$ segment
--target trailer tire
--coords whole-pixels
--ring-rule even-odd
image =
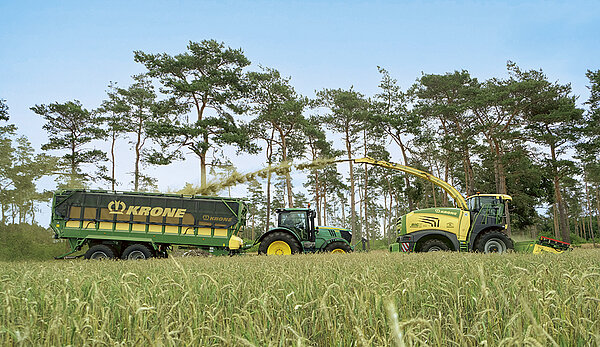
[[[115,259],[115,254],[114,250],[110,247],[106,245],[102,244],[98,244],[91,246],[88,250],[84,255],[85,259],[98,260],[111,259]]]
[[[446,243],[441,240],[437,239],[431,239],[424,242],[420,249],[421,252],[427,252],[444,251],[448,251],[449,249],[448,245]]]
[[[259,254],[274,255],[286,255],[298,253],[301,251],[301,246],[294,236],[288,233],[284,232],[273,232],[265,237],[261,242],[259,246]]]
[[[348,253],[352,252],[352,248],[346,243],[341,241],[334,241],[326,246],[324,249],[325,252],[332,253],[339,253],[343,254],[344,253]]]
[[[153,257],[152,253],[148,247],[144,245],[140,244],[134,244],[127,247],[123,252],[121,258],[124,260],[145,260]]]
[[[487,232],[479,237],[475,244],[475,251],[483,253],[498,253],[500,254],[505,253],[510,250],[514,250],[514,244],[507,235],[500,231],[495,230]]]

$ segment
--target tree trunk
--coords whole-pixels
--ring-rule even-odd
[[[404,145],[399,136],[396,142],[397,142],[400,147],[404,162],[404,165],[407,166],[409,165],[406,152],[406,149]],[[404,178],[407,192],[409,191],[410,185],[409,175],[405,173]],[[409,206],[409,210],[413,212],[413,203],[412,199],[408,193],[407,195],[407,201]]]
[[[449,164],[448,155],[446,155],[444,159],[444,166],[445,164],[444,171],[444,181],[448,183],[449,177]],[[448,198],[448,193],[444,190],[442,190],[442,206],[448,206],[449,203]]]
[[[273,145],[272,140],[274,135],[274,131],[273,129],[270,139],[267,139],[267,145],[266,152],[268,168],[267,176],[266,199],[267,199],[266,204],[266,211],[265,232],[269,231],[270,226],[271,206],[271,170],[273,150]]]
[[[363,199],[364,205],[364,217],[362,220],[362,224],[365,226],[362,228],[364,232],[369,238],[371,243],[374,242],[374,238],[370,236],[369,237],[370,233],[368,223],[368,192],[368,168],[366,163],[364,163],[364,195]],[[364,156],[367,157],[368,152],[367,143],[367,133],[366,128],[363,131]]]
[[[112,135],[111,150],[111,190],[114,191],[115,189],[116,182],[115,173],[115,153],[114,149],[115,149],[116,138],[116,134],[114,131]]]
[[[135,146],[135,158],[134,179],[134,190],[137,191],[139,190],[139,176],[140,178],[139,169],[141,140],[142,124],[142,118],[140,117],[139,119],[137,131],[137,140]]]
[[[322,216],[321,205],[320,187],[319,176],[318,170],[315,170],[315,199],[317,218],[317,225],[321,225]]]
[[[352,238],[352,243],[354,243],[362,237],[362,235],[357,235],[356,224],[355,194],[355,185],[353,169],[352,152],[350,138],[349,133],[349,129],[346,128],[346,135],[345,140],[346,144],[347,154],[349,161],[350,189],[350,195],[351,199],[350,203],[351,211],[351,224],[350,222],[353,237]]]
[[[288,206],[289,208],[293,208],[293,196],[291,184],[291,178],[289,170],[286,170],[285,177],[285,182],[287,193]],[[282,158],[282,162],[285,163],[288,161],[287,156],[287,145],[285,137],[285,134],[281,131],[283,130],[279,130],[281,141]]]
[[[323,212],[322,217],[323,215],[323,224],[321,225],[327,225],[327,207],[328,209],[327,202],[327,185],[326,181],[324,182],[323,183],[323,197],[322,195],[323,202],[322,206]]]
[[[571,243],[570,237],[570,233],[569,228],[567,222],[567,218],[566,211],[562,197],[560,186],[560,179],[556,165],[557,160],[556,155],[554,143],[550,145],[552,161],[553,169],[553,179],[555,199],[556,204],[558,212],[560,233],[562,237],[562,241]]]
[[[206,167],[207,163],[206,161],[207,153],[208,149],[202,149],[201,153],[200,154],[200,161],[201,181],[201,189],[204,189],[207,185],[207,172]],[[204,135],[204,142],[208,144],[208,135]]]
[[[557,239],[561,238],[560,237],[560,230],[558,220],[557,206],[556,202],[554,203],[553,204],[553,217],[554,233],[554,237]]]
[[[497,167],[498,180],[497,185],[497,194],[507,194],[506,181],[506,175],[504,167],[502,160],[503,155],[498,141],[494,141],[494,153],[495,163]]]

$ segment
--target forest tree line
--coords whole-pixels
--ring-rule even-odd
[[[465,194],[496,193],[512,195],[511,219],[512,233],[543,234],[569,241],[591,240],[600,228],[600,70],[588,72],[590,96],[580,108],[569,84],[550,81],[542,70],[524,70],[509,60],[506,76],[479,80],[465,70],[419,76],[413,85],[403,89],[389,72],[379,66],[380,82],[377,94],[367,96],[353,87],[318,90],[312,99],[297,93],[290,79],[271,67],[250,68],[251,63],[241,49],[234,49],[213,40],[190,43],[182,54],[134,52],[134,60],[144,66],[147,72],[133,76],[133,83],[125,88],[110,82],[102,104],[92,109],[75,100],[33,105],[31,111],[43,118],[47,140],[38,154],[10,122],[9,101],[0,99],[0,202],[2,224],[32,222],[40,203],[49,201],[52,192],[40,191],[35,184],[43,177],[54,176],[58,187],[146,191],[157,191],[157,180],[147,174],[147,166],[168,165],[192,155],[199,161],[200,188],[187,184],[181,192],[201,192],[210,180],[234,173],[237,160],[246,160],[244,154],[260,155],[264,161],[261,167],[284,167],[291,161],[310,161],[326,158],[353,158],[367,156],[415,167],[440,177]],[[270,227],[275,208],[305,206],[310,202],[317,211],[317,223],[350,227],[357,237],[392,241],[396,218],[414,209],[452,204],[445,192],[427,182],[377,167],[349,163],[310,169],[301,188],[287,170],[278,170],[263,180],[246,183],[251,209],[246,236],[253,238]],[[131,142],[131,182],[117,176],[115,166],[118,142]],[[223,148],[234,148],[240,156],[226,157]]]

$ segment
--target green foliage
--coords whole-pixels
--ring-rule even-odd
[[[80,102],[76,100],[63,103],[53,103],[46,105],[36,105],[30,109],[42,117],[46,122],[42,128],[48,133],[48,143],[42,145],[42,150],[57,150],[66,152],[60,159],[58,163],[60,170],[59,174],[62,178],[61,185],[72,188],[83,187],[87,185],[87,180],[93,180],[101,178],[103,174],[90,174],[82,170],[82,166],[88,164],[97,165],[106,160],[106,155],[102,150],[89,148],[92,141],[104,137],[106,133],[100,127],[101,118],[84,108]]]
[[[158,78],[163,87],[161,91],[171,97],[172,105],[178,105],[179,115],[165,116],[151,123],[147,132],[160,143],[161,148],[150,153],[147,160],[154,164],[166,164],[182,157],[181,151],[187,148],[201,159],[201,188],[206,186],[207,152],[215,146],[235,145],[241,150],[253,151],[256,149],[251,143],[245,128],[236,126],[232,113],[239,114],[246,109],[241,100],[248,89],[242,75],[242,69],[250,64],[241,49],[225,48],[224,44],[211,40],[204,40],[200,42],[189,42],[187,52],[173,56],[165,53],[157,54],[150,54],[139,51],[134,52],[136,62],[142,63],[148,70],[147,75]],[[187,112],[193,110],[197,113],[195,119],[187,116]],[[212,110],[215,115],[204,114],[207,109]]]
[[[6,105],[6,100],[2,99],[0,99],[0,120],[8,121],[9,117],[8,110],[9,109],[7,103]]]
[[[58,255],[65,253],[69,248],[67,242],[64,240],[59,241],[52,238],[53,233],[47,229],[38,225],[22,224],[7,224],[0,223],[0,261],[23,261],[30,260],[47,261]]]
[[[16,223],[20,222],[33,221],[38,208],[37,203],[48,201],[51,197],[51,192],[38,192],[36,185],[37,181],[43,177],[49,175],[56,169],[56,159],[45,154],[35,154],[33,148],[25,136],[16,136],[16,126],[6,126],[0,134],[0,223],[5,223],[9,221]]]

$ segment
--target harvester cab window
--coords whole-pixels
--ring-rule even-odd
[[[493,196],[472,196],[467,201],[467,206],[471,212],[477,212],[487,205],[487,207],[491,207],[502,204],[501,200],[497,197]]]

